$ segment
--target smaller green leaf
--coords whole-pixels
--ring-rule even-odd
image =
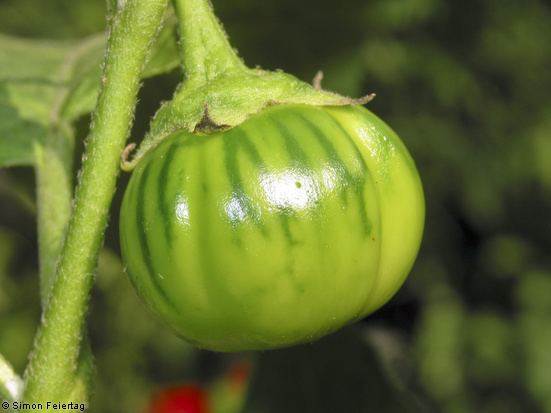
[[[104,56],[105,42],[104,34],[99,34],[88,39],[89,49],[79,57],[75,64],[74,74],[70,82],[69,92],[63,107],[63,118],[67,120],[72,121],[83,115],[92,111],[95,105],[99,91],[101,76],[101,62]],[[151,77],[169,72],[179,65],[179,58],[176,45],[175,22],[173,15],[166,16],[164,25],[152,48],[150,57],[142,75],[143,78]]]
[[[66,79],[70,76],[72,67],[68,64],[76,42],[46,41],[21,39],[0,35],[0,167],[32,165],[34,161],[35,145],[43,142],[49,135],[50,127],[59,123],[58,110],[64,96]]]
[[[60,125],[65,125],[92,111],[95,105],[100,86],[101,76],[101,64],[105,51],[105,36],[102,32],[79,41],[52,41],[23,39],[0,35],[0,167],[33,165],[34,161],[34,144],[43,142],[51,135],[50,130]],[[175,21],[173,15],[168,15],[163,28],[152,48],[151,56],[142,76],[149,77],[173,70],[180,63],[176,46]]]
[[[98,94],[101,76],[101,64],[105,51],[105,35],[102,33],[91,36],[80,43],[74,50],[70,58],[65,64],[71,66],[71,73],[69,79],[67,79],[67,90],[63,100],[61,112],[61,117],[69,122],[89,112],[94,108]]]
[[[142,75],[145,78],[151,77],[170,72],[180,64],[180,59],[177,46],[176,25],[176,20],[173,14],[169,14],[165,19],[163,27],[156,40],[155,44],[152,49],[151,55]]]
[[[45,129],[42,125],[22,119],[14,108],[6,104],[3,100],[2,96],[5,92],[0,84],[0,167],[25,166],[34,164],[34,142],[38,141],[42,141],[46,133]]]

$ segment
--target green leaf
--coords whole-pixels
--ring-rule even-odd
[[[75,76],[79,71],[82,58],[88,56],[90,48],[97,48],[99,42],[94,38],[80,42],[27,40],[0,35],[0,166],[32,165],[34,158],[34,145],[47,139],[52,128],[61,125],[61,109]]]
[[[101,74],[101,62],[103,58],[105,38],[97,36],[93,39],[101,39],[97,47],[81,58],[71,81],[70,92],[64,105],[63,116],[66,120],[72,121],[83,115],[92,111],[94,107],[99,90]],[[168,16],[163,27],[152,48],[150,57],[142,75],[143,78],[151,77],[172,71],[180,63],[176,45],[175,22],[173,16]]]
[[[66,64],[72,66],[71,75],[67,80],[67,90],[62,103],[61,114],[62,118],[68,121],[72,121],[83,115],[92,111],[95,105],[99,89],[101,74],[101,63],[103,59],[105,48],[105,38],[104,34],[98,34],[84,40],[77,46],[73,49],[73,53],[71,57],[72,61],[67,61]]]
[[[166,18],[162,29],[157,38],[146,66],[142,75],[145,78],[151,77],[170,72],[180,64],[180,58],[177,45],[176,27],[177,21],[173,14],[169,13]]]
[[[50,131],[58,127],[65,127],[71,122],[93,110],[99,90],[101,75],[101,63],[103,59],[105,46],[105,34],[97,34],[78,41],[52,41],[24,39],[0,35],[0,167],[33,165],[35,145],[54,135]],[[168,15],[163,29],[152,49],[149,62],[144,71],[144,77],[154,76],[174,69],[180,63],[176,47],[175,26],[174,18]]]
[[[6,92],[0,84],[0,167],[29,165],[33,163],[33,142],[42,140],[45,133],[44,128],[39,124],[27,121],[19,117],[18,111],[7,103],[6,105]]]
[[[358,328],[350,327],[314,343],[286,349],[267,352],[260,355],[244,413],[303,413],[370,412],[385,413],[418,412],[419,408],[410,400],[406,401],[402,392],[392,386],[372,348],[362,337]]]

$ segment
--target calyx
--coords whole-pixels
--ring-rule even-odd
[[[175,0],[176,11],[180,28],[183,68],[186,78],[180,85],[171,101],[165,102],[156,113],[151,123],[149,131],[131,160],[126,160],[129,150],[124,153],[121,162],[121,168],[126,171],[131,171],[145,154],[159,144],[162,140],[176,132],[182,130],[198,134],[207,134],[239,125],[249,117],[272,105],[299,104],[321,106],[363,105],[373,99],[374,93],[355,100],[320,88],[320,72],[314,79],[314,86],[302,81],[291,75],[280,71],[267,71],[257,68],[248,68],[232,48],[220,24],[214,15],[208,0]]]

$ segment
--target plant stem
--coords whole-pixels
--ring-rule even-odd
[[[19,400],[23,386],[20,378],[15,372],[11,366],[5,358],[0,354],[0,398],[7,400],[13,400],[11,401]]]
[[[140,76],[155,34],[160,26],[167,0],[128,0],[114,19],[108,45],[102,80],[102,86],[94,114],[79,181],[75,194],[75,203],[56,276],[25,374],[24,400],[28,402],[40,402],[65,399],[77,369],[83,326],[99,250],[103,241],[103,236],[119,170],[119,158],[130,128],[140,82]]]
[[[228,38],[216,16],[214,14],[209,0],[173,0],[179,24],[180,36],[180,48],[184,71],[188,81],[206,83],[222,74],[247,69],[244,64],[237,55],[229,42]]]

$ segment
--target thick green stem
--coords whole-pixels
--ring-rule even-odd
[[[74,209],[69,225],[60,262],[52,289],[26,372],[25,379],[24,401],[33,402],[66,399],[68,390],[77,370],[85,314],[99,250],[102,243],[110,204],[114,193],[120,156],[130,129],[140,82],[140,75],[145,63],[148,50],[161,23],[167,0],[128,0],[114,20],[108,46],[102,81],[102,86],[95,111],[75,197]]]
[[[181,41],[180,45],[184,70],[187,80],[191,82],[206,83],[220,75],[245,69],[245,65],[239,58],[229,42],[228,38],[216,16],[214,14],[209,0],[173,0],[178,18]]]
[[[48,137],[43,144],[37,145],[35,152],[35,162],[38,213],[37,221],[38,225],[38,233],[40,280],[40,290],[43,309],[45,306],[55,273],[55,269],[61,250],[63,241],[71,210],[72,189],[73,141],[72,133],[59,128]]]

